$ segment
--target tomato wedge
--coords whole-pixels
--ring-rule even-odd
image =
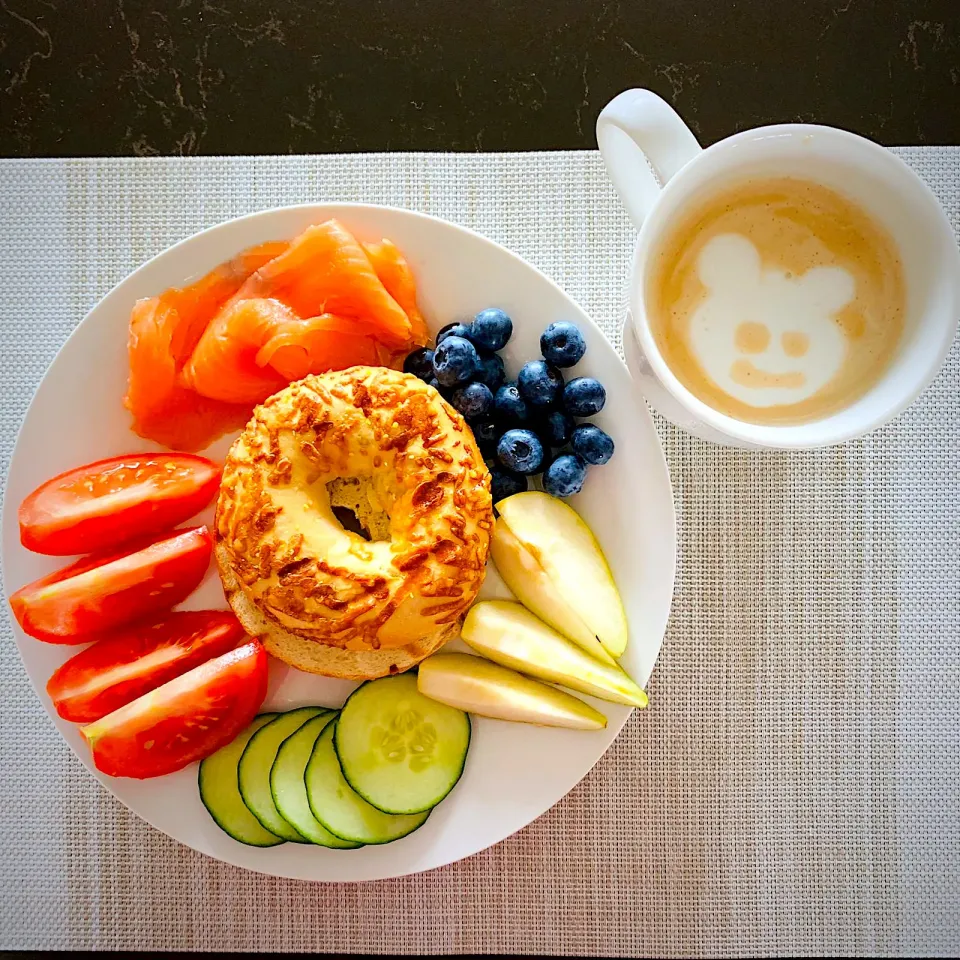
[[[75,655],[56,670],[47,683],[46,689],[59,715],[64,719],[80,723],[95,721],[198,665],[233,649],[245,636],[244,628],[230,611],[191,611],[171,613],[158,620],[103,635],[90,647]]]
[[[199,666],[81,729],[81,733],[90,745],[96,768],[111,776],[143,779],[171,773],[208,756],[231,741],[252,721],[266,695],[268,676],[267,655],[259,640],[251,641]]]
[[[184,600],[201,581],[209,565],[212,549],[212,539],[206,526],[171,532],[125,551],[96,555],[82,559],[53,574],[20,588],[9,598],[13,613],[25,634],[47,642],[71,644],[89,642],[91,634],[118,627],[160,612]]]
[[[133,454],[103,460],[66,472],[41,485],[22,502],[18,514],[21,543],[30,551],[48,555],[65,556],[111,549],[136,537],[168,530],[193,516],[209,503],[218,490],[221,468],[206,458],[184,454]]]

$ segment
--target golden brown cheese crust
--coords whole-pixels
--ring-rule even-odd
[[[358,367],[303,379],[264,401],[231,449],[225,466],[217,508],[216,533],[221,561],[264,617],[299,637],[350,650],[393,648],[453,633],[481,586],[493,522],[489,475],[473,436],[460,415],[431,387],[411,375],[383,368]],[[343,529],[332,513],[325,484],[336,477],[368,477],[371,491],[389,516],[390,540],[373,543]]]

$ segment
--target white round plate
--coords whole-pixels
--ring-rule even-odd
[[[245,248],[264,241],[292,237],[311,224],[336,216],[363,241],[390,237],[406,255],[418,279],[419,303],[433,330],[492,305],[504,308],[514,320],[515,333],[503,356],[513,377],[525,360],[539,356],[539,335],[548,323],[563,318],[578,323],[589,347],[575,374],[596,376],[607,388],[607,405],[595,421],[616,438],[617,454],[607,466],[591,469],[584,491],[571,501],[594,531],[607,556],[624,599],[631,630],[623,667],[645,686],[658,654],[671,605],[676,551],[673,502],[668,472],[651,418],[623,363],[599,329],[551,280],[507,250],[470,231],[430,217],[396,209],[361,205],[304,205],[250,215],[209,229],[172,247],[144,265],[113,289],[85,318],[60,351],[44,377],[23,423],[10,467],[3,514],[3,558],[8,592],[61,566],[66,561],[30,554],[18,543],[17,506],[41,482],[67,469],[108,456],[156,448],[133,435],[122,402],[127,376],[127,321],[133,302],[200,275]],[[76,726],[57,717],[44,688],[51,672],[79,648],[47,644],[27,637],[14,625],[18,646],[30,678],[47,711],[74,752],[108,790],[154,827],[195,849],[226,862],[276,876],[323,881],[355,881],[394,877],[448,864],[503,840],[555,805],[597,762],[629,717],[629,708],[590,700],[610,718],[607,729],[597,732],[566,731],[474,718],[474,734],[463,779],[418,832],[392,844],[342,852],[291,843],[268,849],[243,846],[220,831],[199,801],[196,764],[158,780],[109,779],[95,770]],[[353,684],[315,677],[273,662],[266,710],[304,704],[340,705]],[[202,608],[226,606],[215,570],[185,607]],[[509,596],[493,572],[484,587],[485,595]],[[222,459],[232,437],[212,446],[210,455]]]

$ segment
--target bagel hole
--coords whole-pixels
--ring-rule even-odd
[[[372,477],[339,477],[327,482],[326,487],[333,515],[345,531],[355,534],[367,542],[390,540],[390,517],[381,505]]]
[[[347,507],[341,506],[333,506],[332,509],[334,515],[343,528],[347,531],[357,534],[363,539],[367,541],[371,540],[370,532],[363,527],[359,519],[354,511]]]

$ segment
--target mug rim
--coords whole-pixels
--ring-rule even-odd
[[[910,406],[935,379],[948,355],[956,335],[960,310],[960,251],[951,225],[936,195],[914,170],[886,148],[873,141],[843,129],[817,124],[787,123],[751,128],[714,143],[695,156],[662,187],[661,194],[637,235],[633,258],[630,295],[632,327],[652,372],[674,399],[710,428],[731,439],[773,449],[809,449],[836,445],[866,434],[887,423]],[[918,186],[927,198],[926,207],[913,213],[929,229],[936,220],[937,243],[953,261],[951,292],[952,310],[945,310],[943,322],[931,324],[932,334],[941,326],[940,341],[924,372],[908,382],[900,396],[857,424],[828,431],[821,429],[831,417],[800,424],[782,425],[755,424],[724,414],[702,401],[681,383],[664,360],[651,331],[646,310],[647,276],[653,242],[662,236],[670,220],[660,213],[663,199],[681,192],[696,168],[747,143],[781,137],[809,136],[814,134],[843,143],[880,160],[890,180],[907,176],[915,190]],[[922,322],[929,323],[928,314]]]

